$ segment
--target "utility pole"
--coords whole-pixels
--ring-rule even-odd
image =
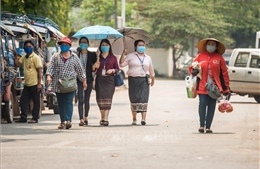
[[[121,11],[122,23],[122,27],[125,27],[125,0],[121,0],[122,8],[121,6]]]
[[[115,6],[114,12],[115,18],[114,16],[115,22],[115,29],[119,28],[118,27],[118,19],[117,21],[118,14],[117,1],[118,0],[114,0],[114,8]]]

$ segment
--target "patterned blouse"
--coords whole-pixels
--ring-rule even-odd
[[[71,52],[71,57],[70,57],[66,60],[64,60],[60,53],[56,53],[52,58],[47,70],[46,75],[50,75],[52,78],[51,90],[55,92],[59,92],[59,87],[57,86],[58,80],[58,71],[59,73],[59,78],[73,77],[77,78],[78,77],[80,81],[82,81],[87,78],[86,77],[85,72],[83,68],[80,60],[77,55]],[[57,58],[60,57],[59,59]]]

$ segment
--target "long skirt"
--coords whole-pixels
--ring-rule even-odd
[[[111,108],[112,101],[113,95],[115,91],[115,81],[114,76],[96,76],[95,87],[96,95],[96,99],[98,106],[100,110],[110,110]]]
[[[149,97],[149,85],[147,82],[147,81],[146,77],[128,77],[129,89],[129,97],[131,104],[131,110],[135,112],[141,113],[142,112],[147,112],[148,101]]]

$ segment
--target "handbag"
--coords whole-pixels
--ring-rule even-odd
[[[118,72],[114,75],[115,77],[115,86],[118,87],[123,85],[124,83],[122,76],[121,77],[120,72]]]
[[[60,93],[69,93],[77,90],[77,83],[75,77],[65,77],[67,78],[60,79],[59,77],[58,82],[58,83],[60,91]]]
[[[208,77],[206,85],[206,89],[208,93],[209,96],[213,99],[217,99],[221,97],[221,93],[219,89],[215,83],[213,81],[209,75],[208,76]]]
[[[57,60],[58,74],[57,72],[58,76],[58,86],[61,94],[62,93],[69,93],[77,90],[77,82],[75,77],[72,77],[60,78],[60,73],[59,69],[58,65],[59,67],[59,62],[60,58],[58,54],[57,56]]]

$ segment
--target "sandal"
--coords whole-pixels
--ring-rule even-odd
[[[79,125],[80,126],[84,126],[84,122],[83,119],[81,119]]]
[[[105,120],[100,120],[100,125],[104,125]]]
[[[201,126],[198,130],[200,133],[204,133],[204,127]]]
[[[70,129],[72,126],[71,122],[69,121],[68,120],[65,126],[66,126],[66,129]]]
[[[108,126],[109,125],[109,121],[104,121],[103,124],[104,126]]]
[[[38,123],[38,120],[36,119],[32,119],[28,121],[29,124]]]
[[[141,122],[141,125],[146,125],[146,123],[143,119]]]
[[[65,129],[65,123],[63,122],[62,121],[58,127],[58,129]]]
[[[84,122],[84,125],[88,125],[88,121],[86,119]]]
[[[212,133],[214,132],[210,129],[206,129],[206,133]]]
[[[132,122],[132,125],[137,125],[137,121],[136,120]]]

